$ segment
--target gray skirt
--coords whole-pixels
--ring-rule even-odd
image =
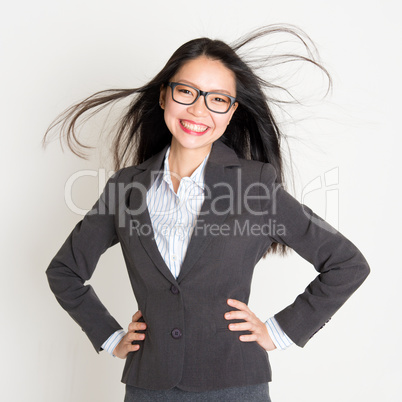
[[[269,390],[268,383],[259,384],[248,386],[227,388],[216,390],[200,392],[195,392],[185,391],[175,387],[168,390],[149,390],[126,385],[126,392],[124,402],[141,402],[152,401],[177,402],[181,401],[194,402],[223,402],[227,401],[234,402],[271,402],[269,395]]]

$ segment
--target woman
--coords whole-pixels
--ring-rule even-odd
[[[109,180],[102,195],[89,213],[78,223],[47,269],[49,283],[59,302],[85,331],[97,351],[104,349],[126,361],[122,380],[126,385],[126,401],[148,400],[269,401],[268,383],[272,379],[267,351],[296,344],[303,347],[361,284],[369,273],[368,264],[360,252],[350,241],[284,190],[280,142],[281,134],[263,90],[264,83],[236,53],[245,44],[278,28],[269,28],[253,34],[232,47],[220,41],[203,38],[190,41],[179,48],[158,75],[148,84],[138,89],[104,91],[93,96],[69,110],[55,124],[62,123],[71,149],[78,154],[81,145],[74,130],[78,118],[92,109],[137,93],[122,121],[114,143],[116,172]],[[254,265],[269,252],[286,252],[289,246],[313,264],[319,275],[293,303],[264,323],[247,307]],[[119,241],[139,308],[134,315],[126,333],[103,306],[90,286],[83,283],[91,277],[101,253]],[[284,29],[302,39],[294,30]],[[312,59],[306,59],[323,69]]]

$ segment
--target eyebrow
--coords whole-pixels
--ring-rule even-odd
[[[216,92],[228,94],[228,95],[233,96],[230,92],[224,89],[215,89],[211,91],[205,91],[208,92]],[[176,80],[176,82],[187,83],[187,84],[197,88],[199,89],[198,86],[190,81],[184,80]]]

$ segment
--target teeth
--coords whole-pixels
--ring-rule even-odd
[[[181,121],[181,124],[186,128],[192,131],[199,132],[205,132],[208,128],[208,127],[192,124],[189,123],[184,121]]]

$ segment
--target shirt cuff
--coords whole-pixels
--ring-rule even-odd
[[[112,334],[102,345],[101,347],[114,357],[116,356],[113,353],[113,352],[115,348],[126,334],[126,332],[122,329],[120,329]]]
[[[293,344],[293,342],[286,334],[279,325],[275,318],[271,316],[265,323],[267,327],[269,335],[271,338],[276,347],[280,350],[284,350],[286,349]]]

